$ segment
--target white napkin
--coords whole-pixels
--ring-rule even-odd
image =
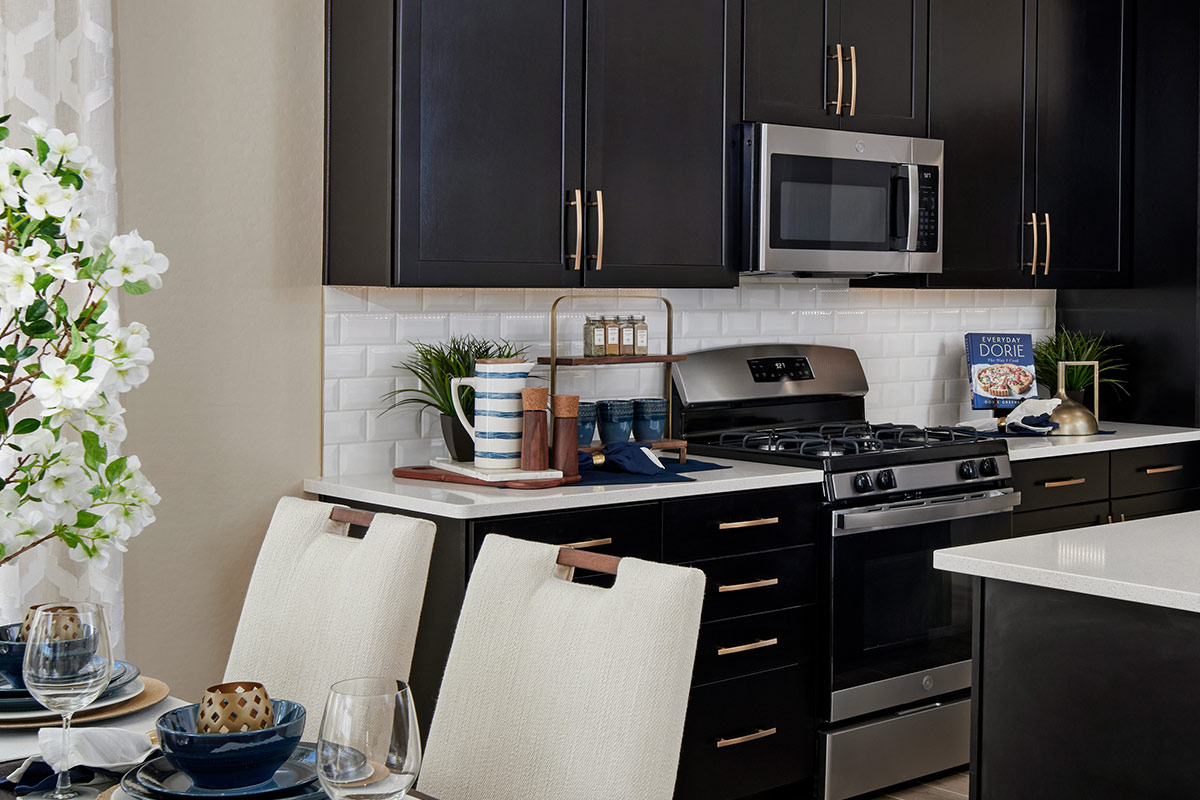
[[[84,766],[114,772],[124,772],[143,762],[157,750],[147,735],[118,728],[90,727],[70,730],[70,752],[64,755],[61,728],[41,728],[38,732],[38,740],[42,755],[29,757],[23,764],[7,777],[8,781],[17,782],[34,762],[42,760],[57,772],[76,766]]]
[[[1036,425],[1026,424],[1024,420],[1032,418],[1036,419],[1053,412],[1062,401],[1057,398],[1049,399],[1030,399],[1022,402],[1009,412],[1007,425],[1010,429],[1039,434],[1047,434],[1054,430],[1054,426],[1048,425]]]

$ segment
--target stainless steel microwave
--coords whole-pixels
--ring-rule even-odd
[[[828,274],[941,273],[943,141],[756,123],[743,126],[743,271]]]

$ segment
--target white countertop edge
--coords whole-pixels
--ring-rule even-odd
[[[303,491],[316,495],[455,519],[473,519],[669,499],[700,495],[816,484],[824,478],[822,470],[727,460],[705,456],[704,461],[731,465],[732,469],[688,473],[695,481],[601,486],[567,486],[545,490],[519,490],[390,478],[391,488],[386,488],[379,475],[310,478],[303,481]],[[420,495],[444,492],[456,495],[460,502],[450,502]],[[378,483],[380,488],[372,488],[364,483]]]
[[[1175,428],[1128,423],[1106,423],[1102,420],[1100,424],[1100,430],[1116,430],[1114,434],[1072,437],[1059,436],[1007,438],[1010,461],[1018,461],[1146,447],[1200,440],[1200,429]]]
[[[1192,612],[1200,614],[1200,594],[1144,584],[1063,572],[1052,569],[1004,563],[941,551],[935,551],[933,564],[936,569],[984,578],[993,579],[1058,590]]]

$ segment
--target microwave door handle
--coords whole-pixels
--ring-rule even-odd
[[[919,181],[918,166],[914,164],[906,164],[901,166],[907,176],[908,194],[908,219],[907,240],[904,248],[905,252],[916,252],[918,248],[920,201],[919,191],[920,187]]]
[[[961,519],[1010,511],[1020,503],[1021,496],[1019,492],[1010,492],[997,495],[967,500],[882,509],[858,512],[836,513],[836,527],[833,533],[835,537],[868,531]]]

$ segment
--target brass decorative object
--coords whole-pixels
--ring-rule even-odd
[[[197,714],[197,730],[202,733],[229,733],[265,729],[275,726],[273,706],[270,698],[261,682],[233,682],[211,686],[204,692]]]
[[[58,619],[57,628],[52,634],[52,641],[63,641],[79,639],[83,637],[83,628],[78,616],[72,615],[70,616],[62,616]],[[31,606],[27,611],[24,617],[20,634],[20,641],[27,641],[32,623],[37,610],[44,608],[49,611],[64,612],[76,612],[75,606],[53,603],[44,603]]]
[[[1051,431],[1051,435],[1066,436],[1077,436],[1092,435],[1098,433],[1099,387],[1099,361],[1059,361],[1058,366],[1058,381],[1059,389],[1055,397],[1061,401],[1050,415],[1050,421],[1058,424],[1057,428]],[[1068,398],[1065,387],[1065,367],[1074,365],[1093,367],[1093,405],[1094,413],[1081,404]]]

